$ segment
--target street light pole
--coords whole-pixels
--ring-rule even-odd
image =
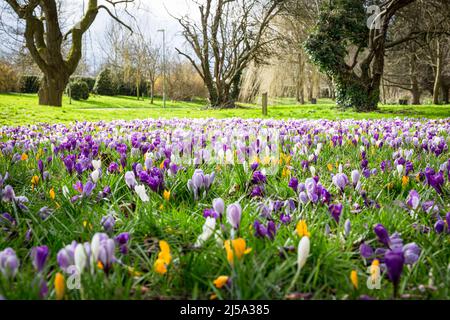
[[[166,108],[166,62],[165,37],[165,29],[161,29],[157,31],[160,32],[162,32],[163,36],[163,107]]]

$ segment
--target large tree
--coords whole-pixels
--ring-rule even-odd
[[[284,0],[190,0],[198,5],[199,18],[198,22],[188,16],[177,19],[183,30],[183,35],[190,48],[186,50],[176,49],[178,53],[187,58],[192,64],[197,72],[203,80],[208,91],[211,107],[234,107],[235,102],[239,95],[241,78],[245,68],[263,52],[274,39],[268,31],[271,21],[278,13]]]
[[[353,107],[360,111],[368,111],[377,109],[380,96],[380,86],[384,70],[385,50],[416,38],[417,34],[408,34],[400,38],[388,33],[393,23],[396,13],[417,0],[381,0],[377,1],[345,0],[331,0],[325,2],[321,9],[317,24],[307,41],[305,47],[313,62],[319,66],[321,70],[333,79],[337,93],[337,103],[344,107]]]
[[[76,70],[82,55],[82,39],[84,34],[90,27],[98,15],[99,10],[103,9],[118,22],[125,25],[113,12],[113,8],[118,4],[128,4],[135,0],[104,0],[104,4],[99,4],[97,0],[89,0],[85,11],[80,21],[72,27],[63,35],[60,23],[58,0],[28,0],[24,1],[12,0],[5,0],[16,14],[25,24],[24,36],[27,49],[35,62],[43,73],[43,77],[40,84],[39,97],[39,104],[43,105],[58,106],[62,106],[62,97],[65,89],[70,77]],[[71,41],[69,53],[64,56],[63,43],[69,36]]]

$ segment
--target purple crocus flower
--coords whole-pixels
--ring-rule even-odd
[[[262,186],[256,185],[252,188],[252,190],[250,194],[251,197],[262,197],[264,194],[264,188]]]
[[[351,174],[352,181],[353,187],[356,187],[360,179],[360,172],[357,170],[353,170]]]
[[[209,217],[217,219],[219,216],[219,215],[214,209],[206,208],[208,209],[204,209],[203,213],[203,217],[207,218]]]
[[[115,218],[110,214],[101,218],[101,224],[103,228],[106,232],[112,232],[116,221],[115,222]]]
[[[114,240],[110,239],[107,239],[100,242],[100,245],[98,249],[98,253],[97,257],[100,262],[102,263],[104,272],[108,273],[112,266],[112,264],[115,260],[114,253],[115,248],[115,244]]]
[[[0,271],[3,275],[4,276],[8,278],[14,278],[18,271],[18,270],[20,263],[16,255],[15,251],[11,248],[7,248],[2,251],[0,251]]]
[[[318,200],[317,189],[317,184],[316,180],[312,178],[309,178],[305,180],[305,186],[306,194],[310,201],[314,202],[315,204]]]
[[[255,171],[254,170],[253,175],[251,182],[254,184],[258,184],[267,182],[266,181],[266,176],[260,171]]]
[[[46,220],[53,212],[53,210],[45,206],[40,209],[38,215],[39,213],[39,217],[43,220]]]
[[[342,213],[343,205],[341,204],[331,204],[328,209],[331,215],[336,222],[339,223],[341,214]]]
[[[439,220],[435,223],[434,228],[435,232],[439,234],[443,232],[444,232],[445,226],[445,222],[443,220]]]
[[[255,231],[255,236],[257,237],[264,238],[266,237],[272,240],[274,239],[276,232],[276,226],[274,222],[273,221],[269,221],[266,228],[259,220],[255,220],[253,227],[254,227]]]
[[[414,243],[409,243],[405,245],[402,249],[405,261],[404,262],[405,264],[410,265],[414,264],[418,261],[421,251],[420,247],[415,243],[413,242]]]
[[[40,246],[32,248],[31,255],[32,263],[37,272],[41,272],[44,269],[49,252],[49,251],[48,247],[44,245],[45,246]]]
[[[296,177],[292,177],[289,182],[288,186],[294,190],[294,192],[297,192],[299,184],[299,182],[297,178]]]
[[[59,266],[63,271],[67,272],[67,269],[75,264],[74,254],[77,246],[77,242],[74,240],[71,244],[66,246],[60,250],[59,251],[57,255],[57,261]]]
[[[404,264],[405,260],[402,250],[388,250],[384,257],[384,261],[387,268],[387,273],[390,280],[394,286],[394,297],[397,297],[398,286],[403,269]]]
[[[343,192],[348,183],[349,183],[348,178],[344,173],[339,173],[332,177],[333,183],[336,187],[337,187]]]
[[[239,203],[236,203],[229,205],[226,210],[227,218],[228,223],[235,229],[239,229],[242,213],[242,209]]]
[[[280,215],[280,219],[281,223],[285,224],[289,224],[290,223],[292,219],[290,215],[286,213],[287,214],[283,213]]]
[[[374,228],[374,233],[375,233],[377,237],[379,242],[380,242],[386,246],[389,246],[390,240],[389,234],[388,233],[385,227],[381,224],[377,224]]]
[[[128,232],[124,232],[115,237],[115,239],[114,239],[119,248],[119,251],[123,254],[127,254],[128,252],[128,244],[130,239],[130,235]]]
[[[113,173],[119,172],[119,166],[116,162],[112,162],[109,166],[108,168],[108,172],[112,174]]]
[[[43,161],[40,159],[39,158],[37,165],[38,163],[38,168],[40,172],[42,177],[43,177],[44,167]]]
[[[259,220],[255,220],[253,226],[255,230],[255,236],[258,237],[263,238],[267,236],[267,229]]]
[[[371,246],[367,245],[366,243],[362,243],[359,248],[361,256],[366,259],[369,259],[373,257],[374,256],[374,252]]]
[[[223,199],[221,198],[215,198],[212,203],[214,211],[220,216],[222,216],[225,210],[225,204]]]
[[[83,189],[83,196],[88,197],[92,194],[92,192],[96,185],[91,181],[89,179],[84,186]]]
[[[129,188],[133,189],[134,191],[134,188],[137,184],[136,177],[135,179],[135,174],[131,171],[129,171],[125,173],[125,181]]]
[[[408,207],[414,210],[416,210],[418,207],[420,203],[420,197],[417,191],[415,190],[411,190],[408,195],[408,197],[406,203]]]
[[[446,215],[446,219],[445,217],[446,220],[448,232],[450,233],[450,213],[449,211]]]
[[[5,186],[5,187],[2,192],[2,200],[5,202],[13,202],[15,199],[15,193],[13,187],[12,187],[9,185]]]

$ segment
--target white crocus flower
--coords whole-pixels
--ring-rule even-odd
[[[310,169],[311,175],[314,177],[316,173],[316,168],[313,166],[311,166]]]
[[[136,185],[135,187],[135,191],[143,202],[147,202],[149,201],[149,197],[146,192],[145,187],[144,185]]]
[[[404,166],[402,165],[397,165],[397,171],[399,176],[402,176],[404,170]]]
[[[101,168],[101,160],[94,160],[93,159],[92,164],[94,168],[94,170],[97,170]]]
[[[305,236],[300,240],[298,248],[297,264],[298,270],[301,270],[305,264],[309,255],[310,249],[310,242],[309,237]]]
[[[216,219],[211,217],[207,217],[205,222],[203,226],[202,232],[197,239],[196,244],[195,242],[194,247],[198,248],[202,246],[204,242],[206,242],[212,235],[216,226]]]
[[[92,181],[95,183],[97,183],[100,177],[100,170],[96,169],[97,170],[94,170],[91,174]]]
[[[81,274],[86,266],[87,262],[87,255],[84,247],[83,244],[78,244],[76,247],[74,254],[74,260],[76,268],[79,274]]]

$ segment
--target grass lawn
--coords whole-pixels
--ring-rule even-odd
[[[205,101],[187,102],[178,102],[168,101],[166,110],[162,106],[162,101],[157,98],[152,106],[148,100],[138,101],[133,97],[117,97],[91,96],[88,101],[73,101],[70,106],[68,97],[64,97],[63,108],[47,107],[39,106],[37,95],[29,94],[0,94],[0,125],[18,125],[44,122],[55,123],[66,123],[85,120],[90,121],[121,119],[127,120],[149,118],[207,118],[211,117],[220,118],[234,117],[249,118],[262,118],[261,109],[259,105],[245,104],[235,109],[226,109],[218,110],[205,108]],[[347,118],[364,119],[399,117],[430,118],[443,118],[450,117],[450,105],[440,106],[423,105],[419,106],[409,106],[381,105],[379,112],[363,113],[358,113],[351,111],[340,111],[331,100],[320,100],[318,105],[298,105],[294,103],[289,104],[285,101],[279,104],[269,106],[268,118],[283,119],[296,118],[323,119],[343,119]]]

